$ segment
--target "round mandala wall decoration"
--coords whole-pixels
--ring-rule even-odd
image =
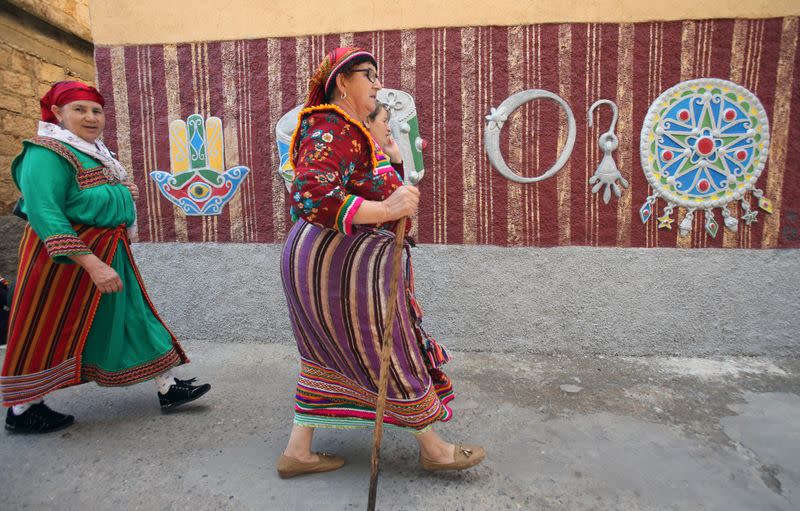
[[[743,212],[742,219],[748,225],[756,221],[758,212],[752,208],[745,194],[750,191],[758,200],[758,207],[772,214],[772,204],[755,185],[767,162],[769,143],[769,125],[766,113],[758,98],[748,90],[730,81],[710,78],[701,78],[682,82],[663,92],[651,105],[645,118],[641,134],[640,154],[643,171],[653,190],[640,209],[640,218],[644,224],[657,212],[656,200],[661,197],[667,204],[658,218],[658,228],[671,229],[674,221],[671,216],[676,205],[686,208],[688,212],[679,226],[681,236],[687,236],[691,229],[695,211],[704,210],[706,231],[714,238],[720,228],[713,215],[713,208],[720,208],[725,227],[735,232],[739,221],[726,209],[729,202],[740,200]]]

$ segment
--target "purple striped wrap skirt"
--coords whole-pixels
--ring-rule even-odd
[[[312,427],[365,427],[374,424],[384,319],[391,288],[391,263],[396,249],[392,231],[361,228],[351,235],[300,220],[291,229],[283,249],[281,273],[291,321],[301,360],[295,403],[295,423]],[[413,271],[407,258],[405,274],[401,272],[393,331],[393,346],[384,424],[421,431],[435,422],[449,420],[453,414],[447,404],[454,396],[451,382],[426,353],[432,344],[441,349],[421,328],[421,312],[413,297]]]

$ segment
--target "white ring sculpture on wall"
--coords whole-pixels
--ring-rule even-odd
[[[531,183],[541,181],[554,176],[566,163],[572,152],[576,136],[576,122],[572,111],[566,101],[559,96],[549,91],[537,89],[531,89],[516,93],[510,96],[497,107],[491,109],[491,114],[486,116],[487,125],[484,137],[484,146],[490,162],[497,171],[510,180],[521,183]],[[565,145],[555,164],[541,175],[530,177],[525,177],[516,173],[506,164],[500,149],[500,133],[505,122],[512,112],[524,104],[537,99],[548,99],[556,102],[564,111],[567,117],[568,133]]]

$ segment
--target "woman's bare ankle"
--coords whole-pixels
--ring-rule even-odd
[[[308,449],[294,448],[287,446],[283,453],[285,456],[290,457],[302,462],[314,462],[319,461],[319,456]]]
[[[450,463],[454,461],[454,445],[446,441],[437,435],[429,438],[418,438],[421,455],[427,460],[439,463]]]
[[[298,460],[302,462],[314,462],[319,461],[319,456],[311,451],[314,429],[308,427],[297,425],[293,425],[284,455]]]

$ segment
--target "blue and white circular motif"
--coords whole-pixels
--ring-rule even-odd
[[[743,197],[745,193],[753,188],[767,161],[769,141],[769,131],[767,115],[759,100],[748,90],[730,81],[706,78],[682,82],[662,93],[651,106],[646,116],[642,130],[640,151],[643,170],[655,192],[669,202],[692,209],[718,207]]]

